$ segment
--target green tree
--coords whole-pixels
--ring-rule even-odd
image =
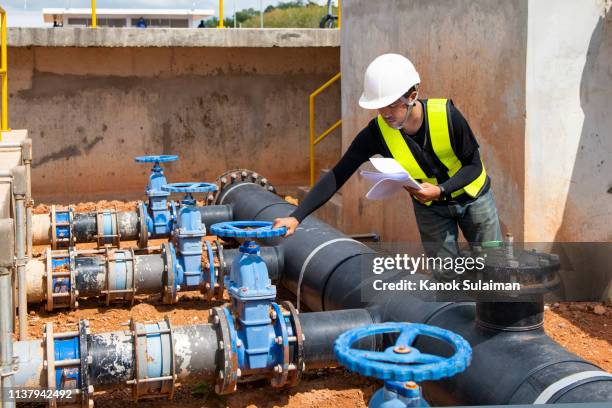
[[[269,28],[318,28],[321,20],[327,13],[327,7],[311,2],[305,3],[301,0],[285,2],[280,3],[275,7],[268,7],[264,15],[264,27]],[[260,18],[258,14],[243,22],[242,27],[251,28],[260,27]],[[334,7],[333,13],[337,14],[337,9]]]

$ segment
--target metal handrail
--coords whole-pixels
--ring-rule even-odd
[[[6,131],[10,130],[8,126],[8,75],[7,52],[7,26],[6,11],[0,6],[1,43],[0,71],[1,83],[1,108],[0,131]],[[2,136],[0,133],[0,140],[2,140]]]
[[[224,7],[223,0],[219,0],[219,23],[217,28],[224,28],[224,10],[223,5]]]
[[[97,28],[97,21],[96,4],[96,0],[91,0],[91,11],[92,9],[91,16],[91,28]]]
[[[314,147],[336,129],[340,127],[342,123],[342,119],[339,120],[317,137],[315,139],[315,97],[341,78],[341,73],[339,73],[332,78],[312,93],[309,95],[309,115],[310,137],[309,156],[310,154],[310,186],[314,186],[315,174],[315,166]]]

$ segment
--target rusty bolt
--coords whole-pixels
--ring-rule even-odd
[[[275,342],[276,344],[281,345],[283,343],[283,339],[282,336],[279,336],[275,338]]]
[[[218,315],[214,315],[213,318],[213,324],[218,325],[220,321],[220,319]]]
[[[88,402],[88,408],[93,408],[94,406],[94,401],[93,399],[89,399]]]
[[[237,338],[236,345],[238,348],[242,347],[242,342],[239,338],[238,340]]]
[[[93,392],[94,394],[94,387],[91,385],[89,385],[88,388],[88,393],[92,394]]]
[[[283,368],[282,365],[279,364],[274,367],[274,372],[277,373],[281,373],[283,372]]]
[[[241,377],[242,373],[241,374],[241,370],[239,367],[236,372],[237,377]]]
[[[219,341],[218,344],[219,349],[224,349],[224,343],[223,341]]]
[[[277,314],[275,310],[272,310],[270,313],[270,317],[272,320],[276,320],[277,318]]]
[[[218,373],[218,376],[220,380],[223,380],[224,379],[224,375],[223,371],[220,370]]]

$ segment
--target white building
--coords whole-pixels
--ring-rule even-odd
[[[196,26],[200,20],[206,19],[214,15],[214,10],[210,9],[110,9],[100,8],[96,10],[97,20],[97,26],[116,27],[137,27],[138,21],[143,18],[147,27],[154,28],[188,28]],[[55,23],[64,27],[77,26],[83,27],[91,25],[91,8],[43,8],[44,21],[47,23]]]

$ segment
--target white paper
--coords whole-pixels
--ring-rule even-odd
[[[366,193],[366,198],[373,200],[378,200],[390,197],[398,191],[402,190],[404,186],[410,187],[419,190],[421,189],[420,185],[411,176],[394,158],[371,158],[370,161],[378,172],[375,172],[363,170],[360,172],[361,176],[374,183],[373,187]]]

